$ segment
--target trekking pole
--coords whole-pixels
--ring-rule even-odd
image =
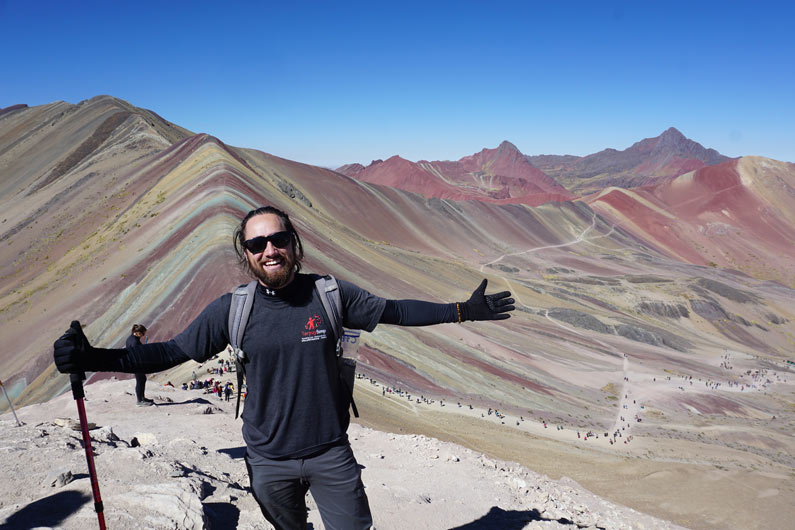
[[[22,424],[19,420],[17,416],[13,407],[13,405],[3,385],[2,381],[0,381],[0,388],[2,388],[3,394],[4,394],[7,401],[17,424],[17,426],[22,426]]]
[[[70,378],[73,396],[77,404],[87,462],[91,483],[95,508],[98,518],[99,526],[100,530],[106,530],[103,508],[94,462],[84,404],[84,391],[82,382],[85,378],[85,372],[70,374]]]

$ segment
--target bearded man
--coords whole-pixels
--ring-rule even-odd
[[[362,530],[372,527],[372,516],[359,469],[347,437],[350,395],[343,390],[338,373],[335,342],[330,334],[313,335],[317,340],[301,340],[307,325],[320,326],[326,311],[314,286],[318,275],[300,273],[303,250],[301,239],[286,213],[270,205],[249,211],[234,232],[234,245],[238,258],[258,283],[251,311],[240,346],[246,353],[247,395],[242,419],[246,453],[245,458],[253,494],[266,518],[277,530],[307,528],[306,491],[311,492],[327,530]],[[189,360],[205,362],[230,344],[229,314],[232,295],[227,293],[209,304],[183,332],[168,342],[141,344],[124,349],[111,350],[92,347],[76,320],[54,344],[54,362],[61,373],[76,373],[84,371],[158,372]],[[508,318],[514,302],[508,291],[485,296],[486,279],[466,302],[443,304],[414,300],[388,300],[372,294],[351,283],[338,280],[344,327],[371,331],[379,324],[418,326],[469,320],[498,320]]]

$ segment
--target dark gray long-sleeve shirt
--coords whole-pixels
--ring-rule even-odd
[[[269,295],[260,285],[255,295],[251,313],[240,347],[247,354],[246,373],[247,394],[243,414],[243,436],[250,451],[269,458],[292,458],[308,456],[347,439],[345,433],[349,422],[348,403],[341,391],[335,352],[335,340],[314,284],[315,276],[298,274],[292,282],[275,296]],[[203,362],[229,344],[228,319],[231,295],[224,295],[209,305],[174,341],[183,352],[196,361]],[[342,304],[342,319],[344,327],[373,331],[383,313],[385,301],[347,282],[339,281]]]
[[[346,442],[346,431],[349,423],[348,400],[340,388],[333,333],[314,285],[317,275],[298,274],[288,286],[271,295],[260,285],[257,289],[250,317],[240,346],[247,358],[246,371],[247,394],[243,414],[243,435],[249,451],[268,458],[299,458],[320,452],[331,446]],[[228,317],[232,294],[225,294],[208,305],[173,341],[135,346],[122,353],[114,363],[124,365],[123,371],[158,371],[191,359],[202,363],[229,345]],[[388,301],[345,281],[339,280],[343,327],[373,331],[379,322],[403,325],[425,325],[457,321],[456,304],[439,304],[414,300]]]

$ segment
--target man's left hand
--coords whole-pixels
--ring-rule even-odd
[[[509,291],[505,291],[490,295],[486,295],[485,292],[488,280],[484,279],[477,289],[473,293],[469,300],[461,304],[462,320],[484,321],[487,320],[499,320],[511,318],[509,312],[515,310],[514,301]]]

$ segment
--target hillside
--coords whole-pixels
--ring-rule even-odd
[[[657,137],[644,139],[621,151],[611,148],[582,157],[570,155],[524,155],[510,142],[504,141],[496,149],[486,149],[456,161],[412,162],[396,155],[386,160],[376,160],[367,166],[357,163],[347,164],[336,169],[341,173],[367,182],[386,185],[432,197],[460,200],[479,200],[503,203],[521,203],[533,206],[552,201],[564,201],[612,186],[630,188],[662,182],[691,171],[729,161],[729,158],[686,137],[672,126]]]
[[[500,204],[517,203],[537,205],[553,201],[561,202],[573,198],[566,189],[530,163],[528,159],[510,142],[504,141],[495,149],[484,149],[480,152],[457,161],[411,162],[396,155],[384,161],[378,159],[366,167],[359,164],[351,164],[340,167],[337,171],[365,182],[384,185],[436,198],[459,200],[477,200]]]
[[[745,157],[694,171],[656,185],[628,190],[612,187],[584,199],[589,205],[606,218],[667,255],[686,262],[736,270],[755,278],[773,280],[792,287],[795,283],[795,263],[792,252],[795,236],[795,165],[758,157]]]
[[[238,420],[234,420],[234,401],[225,402],[200,390],[185,390],[163,387],[151,391],[158,405],[145,409],[134,407],[132,382],[107,381],[89,386],[87,408],[97,428],[92,431],[92,445],[107,527],[112,529],[169,528],[176,530],[227,529],[251,530],[268,528],[253,497],[246,490],[248,482],[243,456],[245,449]],[[351,443],[361,465],[376,527],[383,530],[473,528],[525,528],[564,529],[572,526],[628,529],[644,524],[644,528],[662,530],[682,528],[597,497],[569,479],[554,481],[516,464],[494,459],[460,446],[419,435],[382,433],[353,424],[350,430]],[[97,526],[80,430],[73,430],[76,407],[69,393],[48,403],[24,408],[18,412],[26,424],[16,428],[12,419],[3,415],[0,439],[18,465],[4,469],[0,523],[4,529],[55,527],[65,530],[83,530]],[[308,494],[309,522],[318,530],[324,528],[314,501]]]
[[[3,382],[18,406],[46,401],[66,390],[67,380],[53,372],[51,344],[74,318],[81,321],[91,342],[99,346],[121,346],[134,322],[146,323],[151,340],[168,340],[212,300],[247,279],[234,263],[230,233],[243,214],[257,205],[272,204],[289,212],[304,240],[307,271],[330,272],[384,297],[463,301],[485,276],[492,290],[510,289],[519,303],[514,317],[506,321],[409,329],[382,325],[363,338],[361,374],[412,394],[498,409],[508,416],[563,426],[567,437],[545,428],[531,437],[509,422],[496,443],[494,425],[440,423],[407,407],[362,403],[362,423],[379,429],[426,434],[524,465],[556,479],[565,474],[602,497],[690,528],[760,528],[792,512],[795,416],[792,361],[794,328],[792,222],[793,165],[752,157],[717,164],[633,190],[609,188],[576,201],[555,201],[533,206],[519,198],[559,192],[556,184],[542,179],[507,145],[475,155],[458,166],[504,183],[508,198],[496,198],[478,184],[467,201],[439,198],[372,183],[255,150],[228,146],[219,138],[190,132],[120,100],[105,96],[80,102],[16,108],[0,114],[0,244],[0,306]],[[634,440],[619,456],[603,435],[599,455],[614,455],[609,467],[590,452],[571,451],[575,432],[613,433],[630,426]],[[747,498],[749,486],[760,491],[752,507],[727,513],[720,498]],[[486,176],[490,168],[524,168],[521,176],[502,169]]]
[[[595,191],[612,186],[628,188],[652,183],[705,167],[727,162],[729,158],[686,137],[678,130],[671,127],[658,136],[644,139],[621,151],[610,148],[582,157],[528,157],[528,160],[565,187],[578,195]]]

